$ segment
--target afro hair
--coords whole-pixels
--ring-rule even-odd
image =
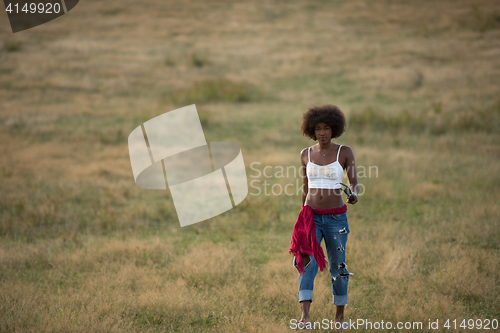
[[[324,123],[331,127],[332,133],[332,138],[337,138],[341,136],[345,130],[346,122],[344,114],[337,106],[329,104],[318,106],[312,106],[302,115],[301,130],[302,134],[316,141],[315,128],[318,123]]]

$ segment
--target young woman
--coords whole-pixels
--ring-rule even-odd
[[[324,238],[332,282],[333,302],[336,306],[335,322],[343,323],[344,315],[344,307],[347,302],[347,294],[349,275],[345,261],[345,251],[349,228],[346,211],[347,207],[343,201],[341,184],[344,172],[346,169],[352,193],[349,203],[354,205],[357,201],[358,185],[354,154],[350,147],[337,144],[332,142],[332,138],[337,138],[344,132],[346,123],[344,115],[340,109],[332,104],[312,107],[303,115],[301,127],[302,134],[319,143],[301,151],[301,157],[303,185],[302,205],[301,214],[294,230],[291,252],[295,253],[294,263],[300,272],[298,297],[301,304],[302,314],[300,322],[309,323],[309,311],[312,300],[314,281],[318,268],[323,269],[326,265],[323,252],[320,246]],[[308,246],[295,246],[295,252],[292,248],[301,240],[295,238],[300,219],[302,229],[316,234],[317,244],[310,244],[310,250],[303,250]]]

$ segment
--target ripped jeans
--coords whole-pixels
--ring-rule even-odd
[[[318,215],[314,214],[314,219],[316,227],[316,236],[320,246],[323,238],[325,241],[328,263],[332,281],[332,285],[333,303],[341,307],[347,303],[347,296],[349,276],[352,274],[347,271],[345,260],[345,249],[349,231],[349,227],[346,213],[335,215]],[[305,273],[299,276],[299,290],[298,294],[299,302],[310,300],[312,302],[312,297],[315,277],[318,271],[318,265],[315,261],[314,256],[310,255],[310,262],[304,267]],[[294,266],[296,266],[295,261],[294,257]]]

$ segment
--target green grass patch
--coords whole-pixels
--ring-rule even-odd
[[[348,123],[351,128],[369,128],[376,131],[385,131],[415,133],[420,133],[425,132],[437,135],[449,132],[463,133],[464,132],[486,132],[491,133],[500,131],[500,101],[495,104],[485,109],[470,110],[455,112],[443,112],[441,103],[433,104],[430,110],[418,112],[412,112],[405,110],[395,114],[388,115],[375,108],[369,107],[360,112],[354,112],[350,115]]]
[[[9,52],[13,52],[20,51],[21,49],[21,42],[15,41],[8,41],[10,42],[5,42],[3,47],[5,51]]]
[[[189,88],[176,90],[169,95],[167,99],[176,105],[183,105],[199,103],[210,103],[227,102],[234,103],[249,102],[258,99],[259,94],[254,86],[246,82],[237,82],[227,79],[209,79],[199,81]]]

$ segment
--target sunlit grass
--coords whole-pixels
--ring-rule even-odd
[[[249,3],[152,1],[147,7],[126,0],[121,8],[89,0],[64,17],[21,34],[12,35],[10,28],[0,27],[0,152],[0,331],[47,332],[289,332],[289,320],[301,316],[297,296],[297,274],[288,251],[292,229],[300,209],[298,174],[279,174],[280,167],[298,170],[300,150],[315,143],[299,135],[299,118],[310,104],[337,103],[349,118],[347,132],[335,142],[353,147],[363,191],[356,206],[349,206],[350,233],[347,245],[347,263],[351,273],[346,319],[431,322],[437,319],[500,319],[498,304],[500,280],[499,143],[498,7],[492,1],[480,1],[473,7],[467,1],[383,2],[261,2]],[[247,198],[235,208],[209,220],[181,229],[170,192],[139,189],[134,183],[127,148],[127,133],[157,115],[196,102],[207,141],[236,142],[242,149],[249,181],[255,180]],[[317,276],[311,320],[333,319],[330,277],[325,271]],[[275,192],[289,183],[292,195]]]

